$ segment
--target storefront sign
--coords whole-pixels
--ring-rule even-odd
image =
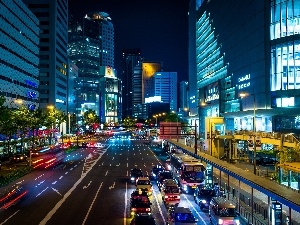
[[[209,102],[211,101],[218,100],[219,98],[219,91],[218,82],[215,82],[215,83],[208,85],[205,89],[205,102]]]
[[[238,82],[237,86],[239,90],[250,86],[251,82],[250,81],[250,74],[248,74],[246,75],[238,78]]]

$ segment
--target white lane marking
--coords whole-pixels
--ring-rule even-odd
[[[41,175],[34,179],[36,180],[43,176],[45,174],[43,174]]]
[[[127,164],[127,169],[128,167],[128,162]]]
[[[105,174],[106,177],[108,174],[108,169]]]
[[[125,199],[124,197],[125,201],[125,205],[123,217],[124,217],[123,221],[123,225],[126,225],[126,221],[127,215],[126,216],[127,204],[127,190],[128,192],[127,187],[127,183],[126,181],[125,192]]]
[[[82,225],[84,225],[88,217],[90,212],[97,197],[102,186],[103,182],[102,181],[98,189],[92,202],[86,215],[83,222],[82,221]]]
[[[35,196],[37,197],[42,194],[42,193],[48,189],[48,187],[43,190],[37,195]]]
[[[67,174],[68,174],[68,172],[64,173]]]
[[[64,176],[60,176],[59,179],[62,179],[63,177]]]
[[[110,190],[114,188],[115,184],[115,181],[112,186],[109,187]]]
[[[166,224],[166,222],[162,212],[162,210],[158,201],[157,195],[156,194],[154,190],[153,193],[153,194],[155,198],[156,202],[158,206],[159,212],[162,218],[164,223],[162,224]]]
[[[111,159],[114,160],[114,157]]]
[[[70,168],[70,170],[73,170],[73,168]]]
[[[53,183],[52,181],[52,184],[56,184],[57,182],[58,181],[54,181]]]
[[[61,206],[71,194],[75,189],[82,181],[88,173],[89,171],[82,176],[81,176],[73,186],[63,197],[54,207],[51,211],[49,211],[47,215],[44,218],[39,224],[40,225],[46,225],[46,224],[55,213]],[[101,157],[99,157],[95,162],[93,165],[93,166],[99,161]],[[102,183],[101,184],[102,186]]]
[[[53,188],[51,189],[57,193],[62,196],[62,194],[60,194],[58,190]]]
[[[92,182],[91,180],[87,185],[82,188],[85,189],[89,187]]]
[[[36,185],[36,187],[44,183],[46,181],[44,180],[42,181]]]
[[[8,220],[18,213],[20,210],[19,210],[14,213],[4,221],[2,221],[4,222],[0,224],[1,225],[5,224]]]
[[[187,198],[185,195],[183,195],[184,197],[193,209],[201,220],[204,225],[206,223],[203,219],[201,215],[200,215],[196,209],[192,204]]]

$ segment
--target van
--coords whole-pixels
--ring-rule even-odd
[[[236,212],[236,208],[235,205],[230,202],[230,201],[223,197],[213,197],[210,202],[209,211],[209,215],[211,224],[220,225],[225,224],[236,225],[240,225],[239,214],[240,213]]]
[[[179,205],[180,201],[180,190],[175,180],[171,179],[165,179],[162,184],[161,190],[161,194],[163,202],[167,205],[175,205],[175,206]]]

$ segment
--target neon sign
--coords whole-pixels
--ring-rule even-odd
[[[248,74],[246,75],[238,78],[238,83],[240,84],[237,84],[237,86],[239,90],[242,89],[243,89],[250,86],[251,85],[250,78],[251,78],[250,74]]]

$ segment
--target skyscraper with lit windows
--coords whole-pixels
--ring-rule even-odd
[[[78,68],[78,75],[77,86],[80,90],[77,91],[78,95],[77,97],[78,105],[77,112],[83,113],[89,109],[93,109],[100,118],[101,111],[100,113],[101,98],[100,93],[101,93],[100,86],[100,66],[107,66],[114,70],[114,28],[108,13],[102,12],[94,12],[86,14],[83,18],[74,19],[70,16],[69,27],[69,36],[68,53],[71,60]]]
[[[0,37],[1,41],[0,48],[0,94],[6,98],[5,106],[12,108],[16,108],[23,106],[32,110],[39,107],[39,93],[38,89],[39,83],[39,45],[38,47],[40,30],[38,26],[39,22],[37,18],[21,0],[17,0],[15,1],[0,1]]]
[[[67,108],[68,98],[67,94],[68,78],[68,56],[67,52],[68,36],[67,29],[68,31],[68,0],[23,0],[23,2],[27,4],[28,8],[34,13],[39,20],[39,25],[40,31],[39,38],[39,56],[40,60],[39,67],[39,78],[40,82],[39,86],[40,98],[40,107],[45,108],[50,105],[54,106],[61,111],[67,112]]]
[[[238,2],[233,0],[224,2],[215,0],[205,0],[201,1],[191,0],[194,2],[196,17],[194,21],[195,29],[190,31],[191,35],[195,34],[195,43],[191,42],[191,46],[195,45],[195,50],[197,85],[197,104],[199,108],[200,121],[204,121],[205,116],[224,116],[227,130],[254,130],[254,120],[256,121],[256,131],[274,131],[300,133],[299,111],[300,107],[300,40],[299,36],[300,30],[300,0],[284,0],[259,1],[247,0]],[[248,96],[241,99],[242,94]],[[255,110],[256,116],[253,120]],[[204,127],[202,123],[199,127]]]

